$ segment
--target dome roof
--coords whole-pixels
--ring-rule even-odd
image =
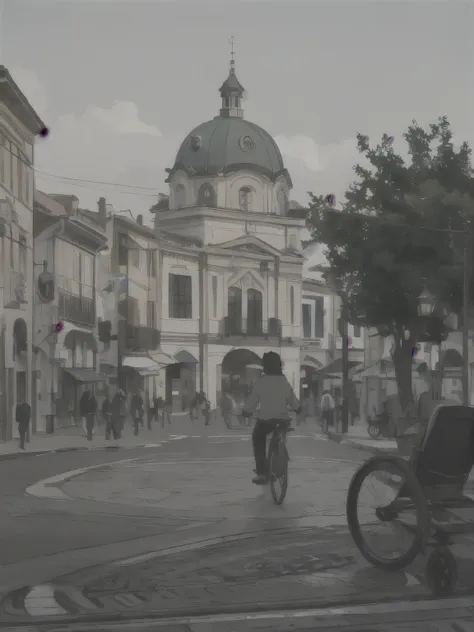
[[[174,166],[170,173],[182,168],[192,176],[214,176],[220,173],[226,173],[242,169],[248,169],[262,174],[273,180],[283,173],[287,173],[285,169],[281,153],[273,138],[262,128],[241,118],[217,116],[213,119],[200,125],[191,131],[181,145],[177,154]]]

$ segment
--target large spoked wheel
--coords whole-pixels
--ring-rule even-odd
[[[401,570],[410,564],[423,549],[429,532],[429,519],[428,504],[422,488],[406,461],[399,457],[389,457],[375,456],[364,463],[353,476],[349,488],[346,506],[347,519],[350,532],[357,547],[366,560],[376,567],[386,570]],[[366,496],[366,487],[372,496],[372,500]]]
[[[273,500],[276,505],[281,505],[286,496],[288,485],[288,453],[284,442],[280,435],[276,438],[272,438],[270,442],[268,458],[268,477]]]
[[[445,546],[434,549],[428,559],[426,567],[426,576],[428,584],[434,597],[438,598],[450,596],[453,592],[456,584],[458,573],[456,560],[450,549]]]

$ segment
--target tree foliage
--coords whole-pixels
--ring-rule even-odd
[[[458,313],[462,303],[462,267],[464,248],[464,231],[474,209],[474,193],[470,147],[464,142],[458,149],[453,145],[451,128],[447,117],[442,117],[425,130],[415,120],[403,136],[409,150],[406,160],[394,150],[391,137],[385,134],[379,144],[373,148],[368,137],[361,134],[357,136],[359,153],[365,158],[365,165],[357,164],[354,168],[357,178],[346,193],[343,211],[337,210],[327,202],[327,197],[311,195],[309,225],[313,239],[326,245],[326,255],[333,283],[347,298],[347,307],[350,321],[366,326],[376,326],[385,335],[393,336],[394,346],[393,356],[402,406],[411,399],[411,377],[412,349],[430,330],[432,339],[441,338],[445,335],[442,312],[446,308]],[[419,297],[425,287],[437,298],[437,312],[429,322],[418,315]]]

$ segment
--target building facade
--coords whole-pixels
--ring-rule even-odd
[[[306,221],[289,214],[289,199],[292,183],[276,143],[266,131],[243,118],[242,104],[243,89],[231,65],[229,76],[220,89],[222,104],[217,116],[192,130],[180,146],[173,167],[168,170],[169,197],[155,207],[155,225],[160,241],[160,262],[159,266],[161,351],[178,361],[166,367],[166,395],[176,411],[185,408],[194,389],[205,391],[213,407],[218,405],[223,388],[244,395],[259,374],[259,364],[265,351],[276,350],[281,354],[286,374],[295,391],[299,392],[302,273],[304,259],[299,236]],[[169,246],[182,240],[179,252]]]
[[[148,405],[160,389],[164,376],[159,364],[151,356],[159,352],[160,334],[158,327],[158,241],[155,231],[144,225],[140,215],[136,221],[128,217],[108,212],[105,198],[100,198],[98,217],[106,231],[108,248],[99,259],[99,281],[98,285],[99,309],[98,319],[99,337],[99,361],[101,374],[107,375],[112,395],[118,385],[129,395],[140,390],[144,391]]]
[[[33,234],[34,152],[35,136],[44,134],[45,126],[22,93],[5,67],[0,66],[0,441],[19,436],[15,421],[15,406],[23,400],[31,401],[33,384],[33,362],[32,349],[33,327]]]
[[[75,196],[59,195],[47,195],[37,190],[34,211],[35,240],[34,283],[35,293],[34,336],[35,381],[32,399],[37,431],[52,431],[54,426],[72,425],[79,422],[79,400],[85,389],[103,382],[104,378],[98,374],[97,288],[98,276],[97,261],[99,252],[104,249],[107,241],[104,229],[88,212],[79,208],[79,201]]]

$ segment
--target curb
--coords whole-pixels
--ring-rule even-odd
[[[114,445],[116,444],[108,446],[101,446],[91,447],[83,446],[59,448],[51,450],[43,450],[19,452],[3,454],[0,454],[0,462],[18,459],[25,457],[38,456],[49,454],[84,451],[96,451],[103,450],[107,451],[129,449],[137,449],[146,448],[151,444],[129,445]]]
[[[399,452],[397,448],[386,448],[382,447],[378,448],[374,445],[375,446],[370,446],[358,443],[357,441],[350,439],[339,433],[334,433],[328,432],[328,438],[333,441],[339,444],[346,445],[350,445],[361,451],[376,454],[384,453],[385,454],[391,454],[398,455]]]

